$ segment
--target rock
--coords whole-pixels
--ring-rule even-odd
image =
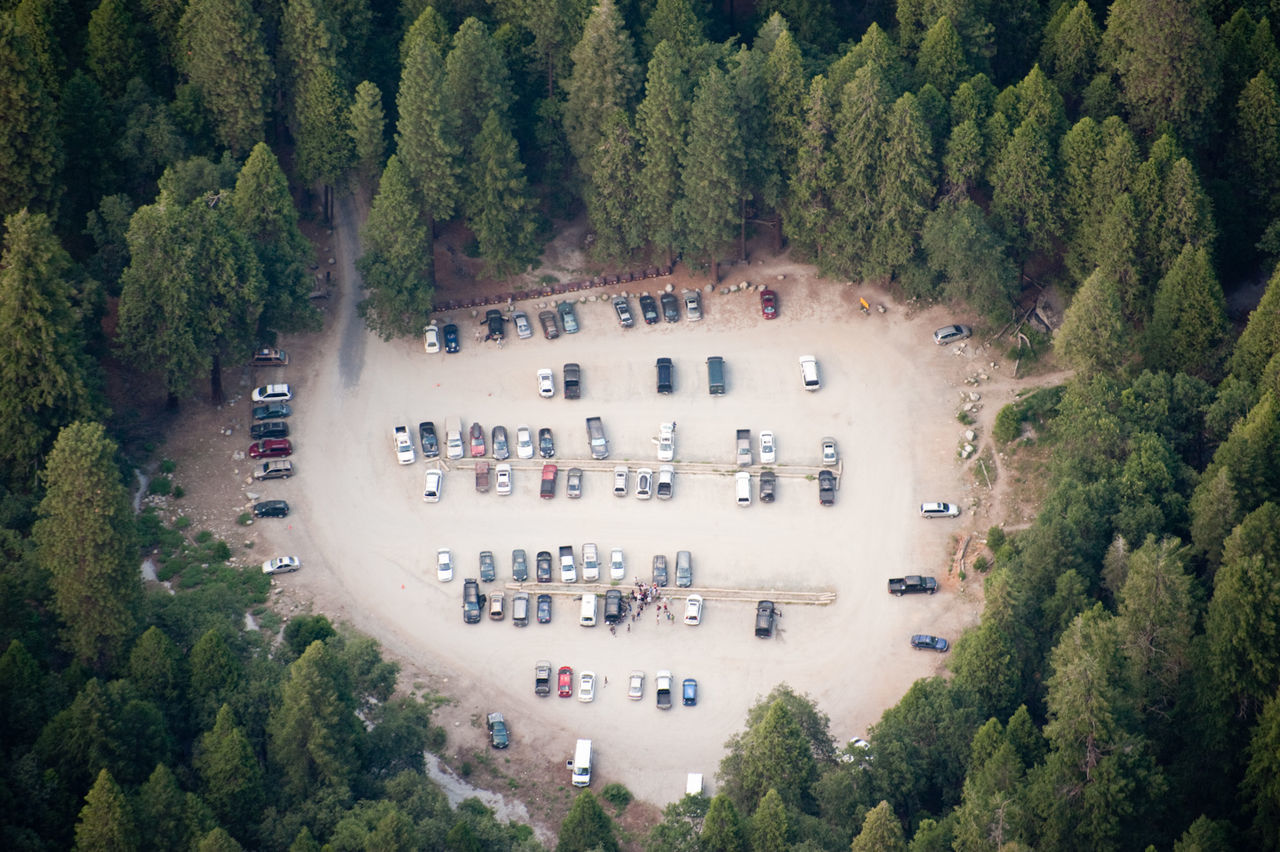
[[[969,399],[974,402],[980,401],[981,396],[978,392],[974,391],[969,393]]]
[[[259,494],[255,492],[250,492],[246,491],[245,494],[246,498],[250,501],[255,501],[259,498]]]
[[[962,449],[960,454],[963,459],[968,459],[974,452],[974,447],[970,444],[965,444]]]
[[[976,431],[972,430],[968,430],[964,433],[966,441],[971,443],[976,440]]]
[[[473,318],[477,318],[478,316],[478,310],[474,309],[472,309],[470,313],[470,314]]]
[[[336,259],[333,257],[329,257],[328,262],[331,266],[332,265],[336,264]]]
[[[721,295],[728,295],[731,291],[729,287],[725,287],[720,290]]]
[[[586,301],[593,302],[597,301],[597,296],[593,295],[589,295],[591,296],[586,297]]]
[[[979,373],[978,378],[983,381],[989,381],[989,375],[985,373]]]
[[[740,282],[739,286],[745,288],[750,286],[750,282],[744,280],[744,281]]]
[[[786,275],[782,274],[778,274],[775,279],[779,281],[785,280]]]
[[[703,288],[706,293],[711,294],[715,292],[715,284],[708,284]]]
[[[674,285],[671,283],[667,283],[663,291],[667,293],[672,293],[674,290]]]

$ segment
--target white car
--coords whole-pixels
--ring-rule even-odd
[[[517,452],[518,459],[529,459],[533,458],[534,452],[534,447],[530,427],[522,425],[518,427],[516,444]]]
[[[660,424],[659,435],[657,441],[657,457],[659,461],[666,462],[671,462],[674,458],[674,442],[675,422],[665,422]]]
[[[553,372],[549,369],[543,368],[537,371],[538,391],[540,396],[544,398],[549,398],[553,397],[555,392]]]
[[[760,462],[763,464],[774,464],[776,459],[776,453],[774,437],[774,433],[766,430],[761,432],[759,436],[759,442]]]
[[[658,474],[656,492],[658,499],[666,500],[673,498],[674,484],[674,467],[671,465],[661,465]]]
[[[822,458],[822,464],[825,466],[835,466],[838,462],[838,453],[835,439],[831,437],[824,437],[821,442]]]
[[[652,497],[653,485],[653,470],[646,468],[642,468],[637,471],[635,495],[638,499],[647,500]]]
[[[575,560],[570,546],[565,546],[561,548],[560,557],[560,571],[562,583],[577,583],[577,572]]]
[[[921,516],[925,518],[950,518],[959,516],[960,512],[960,508],[956,505],[943,502],[921,503],[920,510]]]
[[[440,348],[440,336],[438,327],[434,323],[425,327],[424,332],[424,346],[426,354],[433,354],[439,352]]]
[[[416,459],[416,452],[407,426],[402,425],[393,427],[393,445],[399,465],[412,464]]]
[[[617,466],[614,470],[614,484],[613,493],[619,497],[626,497],[628,490],[628,485],[629,469],[625,466]]]
[[[512,469],[510,463],[503,463],[496,466],[496,490],[498,495],[507,496],[511,494],[512,490]]]
[[[444,582],[450,582],[453,578],[453,566],[451,552],[448,548],[439,548],[437,552],[437,576],[439,581]]]
[[[815,357],[811,355],[805,355],[799,357],[799,363],[801,371],[802,383],[805,390],[810,391],[818,391],[821,387],[821,383],[819,374],[817,361]]]
[[[532,327],[527,315],[522,311],[517,311],[512,314],[512,318],[519,339],[527,339],[532,337],[533,332]]]
[[[614,548],[611,550],[610,561],[610,578],[615,581],[622,580],[625,575],[625,567],[622,548]]]
[[[703,606],[703,599],[701,595],[693,594],[687,598],[683,621],[686,625],[695,626],[700,624]]]
[[[644,692],[645,673],[639,670],[635,670],[630,673],[627,697],[632,700],[642,700]]]
[[[439,502],[442,493],[443,475],[443,471],[437,468],[427,470],[425,479],[424,494],[424,502],[433,503]]]
[[[265,574],[270,575],[294,572],[300,568],[300,561],[297,557],[289,556],[285,556],[272,559],[263,563],[261,571]]]
[[[594,699],[596,678],[594,672],[588,671],[582,671],[579,676],[578,701],[585,703],[591,703]]]
[[[274,384],[255,388],[251,395],[253,403],[280,402],[290,402],[293,397],[289,384]]]
[[[597,582],[599,579],[599,557],[597,545],[593,543],[585,543],[582,550],[583,560],[583,582]]]

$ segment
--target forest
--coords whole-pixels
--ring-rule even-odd
[[[174,407],[221,400],[221,371],[279,333],[317,330],[308,229],[324,229],[347,196],[371,199],[362,233],[363,319],[384,339],[416,333],[432,309],[436,239],[452,227],[494,280],[526,276],[559,226],[586,221],[592,262],[615,268],[675,260],[715,278],[720,264],[765,241],[837,280],[874,281],[901,298],[961,303],[999,328],[1035,288],[1054,288],[1068,303],[1051,355],[1073,378],[1001,410],[995,437],[1006,451],[1042,457],[1045,500],[1029,529],[990,529],[982,622],[958,641],[945,676],[920,681],[868,732],[868,751],[832,742],[823,713],[784,686],[762,700],[727,747],[715,798],[686,797],[639,837],[618,829],[627,795],[579,795],[560,828],[557,849],[683,850],[1280,849],[1280,161],[1280,2],[1268,0],[296,0],[0,0],[0,719],[0,834],[7,849],[540,849],[530,827],[501,823],[474,799],[453,810],[423,772],[423,752],[444,747],[431,696],[396,693],[397,671],[372,642],[318,616],[281,621],[266,605],[267,580],[232,564],[226,542],[130,505],[134,470],[158,453],[119,379],[153,382]],[[1266,285],[1252,313],[1228,315],[1226,292]],[[140,581],[141,555],[153,553],[175,594]],[[166,489],[182,474],[162,461]]]

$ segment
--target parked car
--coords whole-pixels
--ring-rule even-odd
[[[770,503],[774,501],[776,490],[776,473],[772,471],[762,471],[759,477],[759,500],[763,503]]]
[[[673,681],[673,677],[671,672],[667,670],[658,670],[655,675],[655,689],[656,705],[659,710],[669,710],[672,704],[671,692]]]
[[[646,468],[642,468],[637,471],[635,495],[638,499],[647,500],[651,498],[653,487],[653,470]]]
[[[627,496],[628,486],[629,469],[625,466],[618,466],[614,468],[614,483],[613,492],[616,497],[623,497]]]
[[[661,587],[667,587],[669,582],[667,559],[665,555],[658,554],[653,557],[652,570],[652,582]]]
[[[561,301],[557,307],[557,309],[565,334],[576,334],[579,330],[579,326],[574,307],[572,302],[566,301]]]
[[[744,470],[740,470],[735,475],[735,491],[736,505],[742,508],[749,507],[752,501],[751,492],[751,476],[749,472]]]
[[[957,517],[960,513],[960,509],[958,505],[942,502],[933,502],[931,503],[922,503],[920,507],[920,513],[922,517],[930,519],[937,518],[948,518]]]
[[[575,400],[581,398],[581,369],[580,364],[573,362],[563,364],[563,397],[567,400]]]
[[[673,496],[674,478],[674,467],[671,465],[660,465],[657,481],[656,495],[660,499],[671,499]]]
[[[518,339],[527,339],[532,337],[533,332],[531,324],[526,313],[522,311],[515,311],[512,315],[512,320],[515,327]]]
[[[476,461],[474,473],[475,475],[475,488],[478,493],[487,493],[490,486],[490,467],[488,461]]]
[[[759,638],[771,638],[774,631],[777,614],[777,610],[773,601],[762,600],[757,603],[755,626],[755,636]]]
[[[558,472],[558,467],[554,464],[545,464],[542,469],[542,473],[540,489],[540,497],[544,499],[549,499],[554,498],[556,491]]]
[[[507,431],[504,426],[499,425],[494,427],[491,431],[491,446],[493,458],[497,461],[506,461],[510,456],[510,450]]]
[[[448,354],[457,353],[460,349],[460,341],[458,328],[456,324],[449,323],[444,326],[442,330],[444,338],[445,352]]]
[[[246,454],[253,459],[286,457],[292,455],[292,445],[288,439],[263,439],[250,445]]]
[[[470,440],[470,455],[474,458],[480,458],[484,456],[486,452],[485,436],[483,427],[478,423],[472,423],[469,430]]]
[[[834,474],[830,471],[826,470],[821,470],[818,476],[820,505],[825,506],[833,506],[836,487],[836,479]]]
[[[495,309],[487,309],[484,323],[487,328],[488,338],[500,341],[505,339],[505,318],[499,310]]]
[[[621,589],[612,588],[605,592],[604,619],[607,624],[615,625],[620,623],[625,612],[623,602]]]
[[[671,323],[678,322],[680,318],[679,305],[679,301],[674,293],[665,292],[660,295],[660,300],[663,316],[666,322]]]
[[[293,397],[289,384],[272,384],[255,388],[252,392],[251,396],[253,403],[290,402]]]
[[[577,499],[581,497],[583,471],[579,468],[569,468],[567,473],[566,496],[572,499]]]
[[[924,650],[930,650],[940,652],[946,652],[949,648],[949,644],[947,640],[943,638],[925,634],[919,634],[911,636],[911,647],[915,649]]]
[[[434,323],[427,325],[424,329],[424,349],[426,354],[434,354],[440,352],[440,330]]]
[[[760,292],[761,313],[764,319],[769,320],[775,319],[778,314],[778,300],[777,293],[771,289],[765,289]]]
[[[571,667],[567,666],[561,666],[558,671],[558,693],[559,697],[571,697],[573,693],[573,672]]]
[[[634,317],[632,313],[628,299],[623,296],[618,296],[613,299],[613,306],[618,319],[619,323],[622,328],[630,328],[634,326]]]
[[[474,578],[466,578],[463,585],[462,607],[465,624],[475,624],[481,622],[481,608],[483,604],[483,597],[479,591],[479,585]]]
[[[291,406],[286,403],[270,403],[252,408],[252,418],[256,421],[287,418],[291,416]]]
[[[291,556],[283,556],[270,559],[263,563],[262,568],[262,572],[267,575],[271,575],[294,572],[300,569],[300,561],[297,557]]]
[[[565,583],[577,583],[577,570],[573,547],[567,545],[559,547],[560,573],[560,582]]]
[[[255,518],[280,518],[287,517],[289,513],[289,506],[286,500],[268,500],[255,503],[251,512]]]
[[[583,564],[583,582],[597,582],[599,579],[599,557],[597,545],[593,543],[585,543],[582,548]]]
[[[953,324],[937,329],[933,334],[934,342],[939,345],[943,345],[969,338],[972,332],[970,327],[958,324]]]
[[[551,622],[552,618],[552,597],[548,594],[541,594],[537,596],[536,607],[536,619],[539,624],[547,624]]]
[[[254,467],[252,474],[255,480],[287,479],[293,475],[292,461],[278,459],[265,462]]]
[[[677,551],[676,564],[676,586],[682,588],[689,588],[692,584],[692,578],[691,555],[690,551],[685,550]]]
[[[496,580],[496,565],[492,551],[485,550],[480,552],[479,556],[480,572],[482,582],[492,582]]]
[[[656,300],[648,294],[644,294],[639,297],[639,304],[642,316],[645,323],[651,325],[658,323],[659,319],[658,309]]]
[[[839,459],[836,441],[831,437],[824,437],[821,442],[821,452],[822,464],[825,466],[834,466],[838,464]]]
[[[802,382],[804,389],[810,391],[815,391],[820,390],[821,384],[817,361],[815,357],[811,355],[804,355],[799,357],[799,365],[801,370]]]
[[[504,749],[508,747],[509,743],[509,733],[502,713],[489,713],[487,716],[487,728],[489,732],[492,747],[498,749]]]
[[[527,556],[525,550],[521,549],[513,549],[512,554],[512,573],[513,579],[517,582],[525,582],[528,578]]]
[[[610,579],[615,581],[624,579],[625,574],[625,566],[623,550],[616,547],[611,550],[610,561]]]
[[[658,394],[670,394],[673,390],[673,361],[669,358],[663,357],[656,360],[656,386]]]
[[[633,670],[630,674],[629,679],[627,697],[632,700],[640,700],[643,698],[645,677],[645,672],[638,670]]]
[[[550,583],[552,579],[552,554],[548,551],[541,551],[536,554],[536,582],[541,583]]]
[[[289,356],[284,350],[268,347],[264,347],[257,349],[249,362],[254,366],[266,366],[268,367],[289,365]]]
[[[526,426],[519,426],[517,430],[517,437],[516,441],[517,457],[521,459],[531,459],[534,455],[534,449],[530,427]]]
[[[539,313],[539,320],[545,339],[550,340],[557,339],[560,335],[560,331],[558,326],[557,315],[554,311],[547,310]]]
[[[759,444],[760,460],[761,464],[774,464],[776,459],[776,452],[774,432],[766,430],[760,433],[759,438]]]
[[[594,700],[596,679],[594,672],[588,671],[584,671],[579,674],[578,701],[584,703],[589,703]]]
[[[552,429],[544,427],[539,429],[538,438],[538,447],[540,456],[545,459],[555,458],[555,448]]]
[[[424,502],[433,503],[439,502],[442,493],[443,477],[443,471],[437,468],[427,470],[425,477],[424,492]]]
[[[447,548],[439,548],[437,551],[437,576],[439,581],[444,582],[450,582],[453,578],[453,567],[451,551]]]
[[[419,433],[424,459],[439,457],[439,442],[434,423],[430,421],[426,421],[419,424]]]
[[[686,316],[689,321],[694,322],[702,319],[702,313],[700,293],[696,290],[687,290],[683,292],[683,298]]]
[[[703,599],[701,595],[693,594],[687,597],[683,621],[686,625],[695,626],[701,623],[703,605]]]
[[[657,459],[662,462],[671,462],[674,458],[674,446],[675,422],[661,422],[659,428],[659,433],[657,443]]]
[[[520,591],[514,594],[511,608],[512,612],[512,621],[515,627],[525,627],[529,624],[530,602],[530,596],[528,592]]]
[[[537,383],[539,396],[543,398],[551,398],[555,395],[554,374],[550,369],[544,368],[537,370]]]
[[[899,597],[905,594],[935,594],[938,588],[937,579],[931,576],[913,575],[908,575],[904,577],[889,579],[887,585],[889,593]]]
[[[250,426],[250,435],[252,439],[283,438],[289,436],[289,428],[287,423],[279,420],[256,423]]]
[[[685,706],[696,706],[697,702],[697,679],[687,678],[682,681],[682,704]]]
[[[541,660],[535,664],[535,695],[546,697],[550,694],[551,687],[550,683],[551,679],[552,667],[549,661]]]
[[[512,469],[510,463],[502,463],[497,465],[496,470],[496,490],[498,495],[503,496],[509,496],[512,491]]]

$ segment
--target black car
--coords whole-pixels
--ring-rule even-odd
[[[445,351],[448,353],[455,353],[459,351],[460,347],[460,343],[457,324],[450,323],[445,325],[442,329],[445,343]]]
[[[538,624],[545,624],[550,623],[552,610],[552,600],[550,594],[540,594],[537,599],[536,606],[536,615]]]
[[[548,310],[539,313],[539,321],[543,331],[545,339],[550,340],[557,339],[560,335],[557,316],[556,312]]]
[[[643,319],[646,324],[656,324],[659,320],[658,308],[656,300],[651,296],[646,294],[639,297],[639,304]]]
[[[920,650],[933,650],[941,653],[949,651],[949,642],[943,638],[925,634],[919,634],[911,636],[911,647]]]
[[[834,502],[836,483],[835,475],[830,471],[824,470],[819,472],[818,476],[820,505],[825,506],[832,506]]]
[[[619,589],[609,589],[605,595],[604,618],[605,622],[609,624],[616,624],[621,621],[624,613],[622,593]]]
[[[265,439],[284,438],[289,436],[289,428],[287,424],[282,421],[270,421],[266,422],[254,424],[250,427],[250,436],[256,440]]]
[[[656,370],[657,376],[656,380],[657,392],[661,394],[670,394],[673,389],[673,363],[671,359],[663,357],[656,360]]]
[[[616,296],[613,301],[613,305],[621,327],[628,328],[634,326],[634,319],[628,299],[623,296]]]
[[[512,552],[512,571],[513,579],[517,582],[524,582],[528,580],[527,559],[524,549],[514,549]]]
[[[419,434],[424,458],[434,458],[439,456],[439,448],[438,437],[436,433],[434,423],[430,421],[426,421],[419,424]]]
[[[485,582],[492,582],[496,580],[496,566],[493,553],[487,550],[481,552],[479,556],[481,580]]]
[[[661,587],[668,587],[669,579],[667,560],[665,555],[655,555],[653,559],[652,582]]]
[[[761,502],[769,503],[773,502],[775,498],[776,482],[776,476],[775,472],[766,470],[761,472],[759,479],[759,498]]]
[[[289,513],[289,506],[286,500],[269,500],[254,504],[253,509],[253,516],[256,518],[280,518],[287,517]]]
[[[755,625],[755,635],[759,638],[771,638],[774,631],[777,610],[773,601],[762,600],[757,603],[757,611]]]
[[[545,459],[555,458],[555,449],[553,437],[551,429],[544,427],[539,430],[538,437],[539,452],[541,457]]]
[[[504,426],[494,426],[491,433],[492,445],[492,452],[494,460],[503,461],[509,459],[510,455],[508,436],[507,431]]]
[[[663,316],[666,322],[671,323],[677,322],[680,318],[679,305],[679,300],[673,293],[663,292],[660,298]]]
[[[480,595],[478,582],[474,578],[469,578],[464,581],[462,606],[464,618],[464,623],[471,624],[479,623],[481,619],[481,608],[483,604],[482,596]]]
[[[496,309],[490,309],[486,312],[485,321],[489,338],[495,340],[503,340],[505,336],[505,319],[500,311]]]
[[[252,410],[252,417],[256,421],[285,418],[291,417],[291,406],[285,403],[269,403],[264,405],[254,407]]]
[[[536,582],[541,583],[550,583],[552,579],[552,556],[550,552],[546,551],[539,551],[536,556]]]
[[[509,733],[502,713],[491,713],[487,715],[487,725],[490,735],[492,748],[503,749],[508,748],[509,742]]]

